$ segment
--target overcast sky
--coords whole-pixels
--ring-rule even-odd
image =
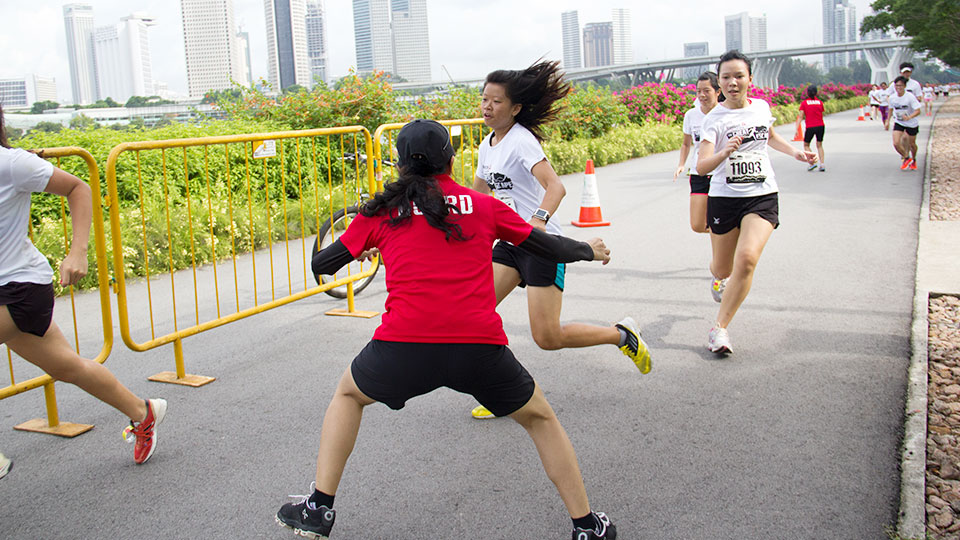
[[[580,24],[610,20],[612,7],[630,7],[635,61],[682,58],[684,42],[709,41],[711,54],[721,54],[724,46],[723,17],[744,11],[767,15],[768,49],[818,44],[822,42],[821,0],[797,0],[790,2],[770,2],[758,0],[693,0],[646,2],[622,0],[592,0],[588,2],[565,0],[427,0],[432,71],[434,80],[447,79],[441,65],[456,79],[480,78],[493,69],[523,67],[542,57],[562,60],[561,11],[578,9]],[[0,68],[0,78],[19,77],[32,73],[56,78],[59,98],[64,102],[71,101],[70,79],[62,12],[63,0],[0,0],[0,48],[5,52]],[[155,17],[158,24],[149,30],[155,80],[167,82],[171,91],[186,93],[187,87],[179,0],[92,0],[96,26],[115,24],[122,17],[141,10]],[[344,75],[356,63],[351,0],[326,0],[330,74],[335,77]],[[264,0],[234,0],[235,20],[249,33],[253,75],[266,78]],[[852,0],[860,20],[870,12],[870,0]]]

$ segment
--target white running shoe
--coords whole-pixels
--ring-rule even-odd
[[[0,453],[0,478],[3,478],[9,471],[12,467],[12,461],[4,456],[4,454]]]
[[[712,281],[711,288],[711,293],[713,298],[716,303],[721,303],[722,299],[722,295],[724,291],[727,282],[727,278],[721,279],[716,278]]]
[[[707,346],[710,351],[719,354],[728,354],[732,353],[732,348],[727,330],[725,328],[715,327],[708,333],[708,342]]]

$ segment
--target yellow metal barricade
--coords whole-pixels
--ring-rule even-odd
[[[353,283],[374,275],[378,260],[320,285],[310,269],[311,254],[325,239],[309,240],[326,221],[344,228],[351,216],[347,210],[358,205],[364,197],[377,191],[373,167],[361,162],[373,153],[372,138],[363,126],[352,126],[309,130],[124,143],[111,149],[106,172],[110,201],[110,220],[121,338],[129,348],[141,352],[173,342],[177,371],[157,374],[149,379],[200,387],[214,378],[185,374],[182,347],[183,338],[328,290],[344,287],[348,308],[338,314],[370,317],[377,314],[354,309]],[[144,287],[128,289],[127,276],[145,277]],[[133,326],[150,337],[139,341],[133,337]],[[233,296],[221,291],[232,281]]]
[[[109,292],[109,271],[107,260],[99,174],[97,164],[89,152],[79,147],[62,147],[35,151],[41,157],[55,161],[56,166],[61,167],[61,159],[67,157],[81,157],[84,161],[88,172],[87,180],[92,192],[92,220],[95,248],[96,275],[98,285],[103,343],[94,360],[102,364],[111,352],[113,341],[113,334]],[[13,356],[7,348],[10,384],[0,388],[0,400],[39,387],[44,388],[47,417],[28,421],[14,427],[21,430],[43,432],[63,436],[72,437],[92,429],[92,425],[60,422],[56,402],[54,380],[48,375],[40,375],[20,382],[16,382]],[[66,201],[60,196],[45,194],[40,197],[55,197],[60,199],[60,223],[52,223],[48,218],[35,220],[45,227],[54,227],[62,232],[62,255],[70,250],[71,236]],[[77,309],[74,287],[68,288],[71,303],[73,328],[61,328],[68,337],[72,334],[76,351],[80,354],[80,340],[81,332],[86,339],[89,334],[85,319],[78,324]],[[38,242],[36,227],[31,226],[31,239]],[[45,253],[55,259],[63,257],[59,254]],[[35,221],[31,216],[31,224]]]
[[[457,152],[457,160],[454,165],[453,176],[459,183],[469,187],[473,186],[478,155],[478,149],[487,129],[482,118],[469,119],[437,120],[449,129],[452,143]],[[382,189],[383,182],[387,182],[396,177],[396,170],[392,166],[384,167],[384,160],[395,162],[396,158],[394,138],[405,123],[393,123],[379,126],[374,133],[374,143],[376,159],[376,175],[378,191]]]

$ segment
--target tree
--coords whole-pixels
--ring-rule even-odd
[[[222,90],[212,90],[207,92],[201,100],[201,104],[214,104],[223,101],[228,102],[238,100],[242,95],[241,87],[238,85],[235,87]]]
[[[131,96],[123,106],[127,108],[138,107],[151,107],[173,103],[173,101],[163,99],[156,95],[147,97],[141,96]]]
[[[49,133],[56,133],[60,132],[63,126],[60,123],[47,121],[43,121],[36,124],[30,131],[37,131]]]
[[[871,5],[875,13],[865,18],[861,26],[861,35],[872,30],[895,30],[901,27],[905,35],[912,37],[911,48],[921,52],[926,52],[950,65],[960,65],[960,0],[875,0]]]
[[[938,65],[927,62],[918,62],[914,61],[915,67],[912,77],[923,84],[928,83],[938,83],[942,84],[956,81],[957,77],[941,69]]]
[[[848,67],[836,66],[829,70],[826,76],[827,81],[837,84],[842,84],[849,85],[854,84],[854,73],[852,69]]]
[[[864,60],[857,60],[850,62],[849,67],[851,69],[854,83],[870,83],[871,81],[872,72],[868,62]]]
[[[792,87],[801,87],[811,85],[819,85],[824,82],[824,78],[821,72],[816,66],[810,65],[798,59],[787,59],[782,66],[780,74],[778,78],[781,85]]]
[[[84,130],[86,129],[99,127],[99,123],[83,114],[81,114],[76,116],[71,119],[69,125],[71,129]]]
[[[57,102],[49,100],[44,101],[36,102],[32,105],[31,112],[33,114],[42,114],[46,110],[55,109],[59,108],[59,104]]]

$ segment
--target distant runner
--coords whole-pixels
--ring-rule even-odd
[[[700,75],[696,84],[696,94],[699,103],[685,113],[682,128],[684,135],[679,158],[679,163],[674,175],[674,182],[680,174],[688,174],[691,192],[690,197],[690,226],[693,231],[699,233],[709,233],[706,216],[707,200],[710,183],[710,175],[698,175],[696,169],[703,122],[708,113],[717,105],[719,94],[719,85],[716,73],[708,71]]]
[[[825,172],[825,161],[824,156],[823,141],[825,130],[825,126],[823,118],[824,114],[824,105],[817,97],[818,90],[816,86],[811,85],[806,89],[807,99],[801,102],[799,109],[800,116],[800,120],[805,122],[806,127],[804,135],[804,142],[803,147],[806,152],[811,152],[810,143],[815,136],[817,140],[816,144],[819,163],[819,172]],[[810,163],[808,166],[808,171],[812,171],[818,167],[817,163]]]
[[[917,146],[915,140],[919,130],[919,116],[922,110],[920,103],[912,93],[906,92],[907,79],[901,76],[894,80],[894,86],[896,94],[889,99],[894,118],[893,145],[902,159],[901,170],[916,170]]]

